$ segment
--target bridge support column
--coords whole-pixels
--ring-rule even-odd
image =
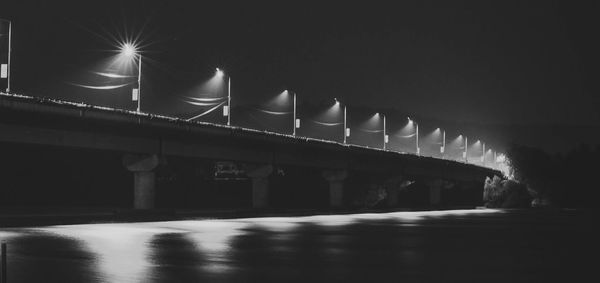
[[[264,208],[268,206],[269,192],[269,180],[268,178],[273,171],[273,165],[263,165],[261,166],[251,167],[245,170],[247,174],[252,180],[252,204],[253,208]]]
[[[323,176],[329,183],[329,188],[330,206],[336,208],[343,207],[344,185],[344,180],[348,177],[348,172],[345,170],[327,170],[323,172]]]
[[[407,186],[407,182],[403,176],[398,176],[387,179],[384,183],[384,187],[387,193],[386,200],[387,207],[396,207],[398,204],[398,198],[399,192],[403,187]]]
[[[126,168],[134,173],[134,209],[152,209],[155,205],[155,172],[152,171],[159,165],[159,159],[157,155],[140,155],[128,154],[123,157],[123,163]]]
[[[442,200],[441,197],[443,182],[443,180],[439,179],[436,179],[428,181],[426,183],[429,188],[429,199],[430,205],[435,206],[436,206],[440,205]]]

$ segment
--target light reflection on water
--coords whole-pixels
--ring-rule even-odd
[[[38,228],[30,230],[31,233],[42,234],[53,234],[65,238],[80,242],[84,245],[86,251],[92,254],[95,259],[97,269],[107,282],[136,282],[137,278],[142,277],[149,267],[148,256],[149,249],[148,244],[150,240],[154,235],[164,233],[171,233],[171,230],[147,225],[115,224],[92,224],[90,225],[74,225],[54,226],[46,228]]]
[[[0,230],[0,239],[9,243],[9,273],[13,276],[9,282],[18,282],[31,266],[32,261],[49,260],[53,262],[49,269],[64,264],[67,270],[75,265],[81,265],[80,272],[94,274],[75,282],[170,282],[227,281],[276,281],[335,280],[359,281],[399,276],[407,281],[421,281],[433,269],[440,269],[451,274],[439,261],[452,259],[452,252],[457,259],[465,260],[460,253],[472,256],[491,243],[483,236],[491,232],[502,233],[504,227],[493,226],[495,217],[502,217],[503,210],[481,210],[467,210],[326,215],[299,217],[271,217],[217,220],[196,220],[136,223],[118,223],[52,226],[39,228],[17,228]],[[33,241],[49,245],[54,244],[57,236],[63,245],[41,255],[24,245]],[[47,276],[61,276],[37,265],[40,280],[49,282],[62,280]],[[491,246],[501,254],[506,247]],[[431,223],[444,222],[444,229]],[[33,236],[29,241],[18,241]]]

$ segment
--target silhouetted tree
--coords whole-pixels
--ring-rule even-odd
[[[562,155],[551,155],[539,149],[520,145],[512,145],[507,153],[508,160],[514,179],[518,182],[525,184],[534,199],[533,205],[540,205],[553,204],[566,207],[594,207],[598,199],[600,187],[595,177],[598,172],[600,157],[600,145],[593,148],[588,145],[582,145]]]

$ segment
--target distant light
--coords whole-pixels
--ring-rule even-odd
[[[137,48],[134,44],[130,43],[124,43],[121,47],[121,52],[124,56],[131,57],[135,56],[137,53]]]
[[[219,76],[223,76],[224,74],[223,70],[222,70],[218,68],[216,68],[216,74]]]

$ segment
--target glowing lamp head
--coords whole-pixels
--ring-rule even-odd
[[[121,54],[122,54],[127,57],[134,57],[138,52],[137,48],[134,44],[130,43],[124,43],[121,47]]]
[[[216,68],[216,75],[219,76],[223,76],[224,74],[223,70],[219,69],[220,68]]]

